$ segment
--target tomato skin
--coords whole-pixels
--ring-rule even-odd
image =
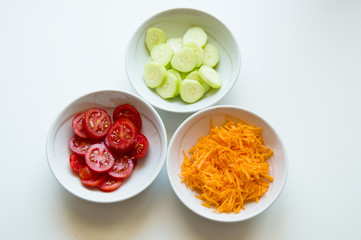
[[[113,123],[109,130],[109,132],[107,136],[106,136],[108,143],[111,147],[123,151],[121,152],[125,152],[129,150],[133,147],[137,131],[136,127],[130,120],[125,118],[121,118]]]
[[[80,170],[86,165],[84,157],[81,156],[77,154],[73,153],[70,156],[69,160],[70,164],[71,167],[74,172],[79,173]]]
[[[91,170],[99,173],[101,172],[105,172],[112,168],[114,164],[114,160],[115,160],[113,155],[106,146],[102,143],[97,143],[90,146],[85,155],[85,161],[87,165]]]
[[[108,132],[112,122],[111,119],[110,115],[104,110],[99,108],[92,108],[87,110],[84,114],[83,124],[84,130],[89,137],[93,139],[99,139],[105,136]]]
[[[73,118],[72,122],[72,126],[74,133],[78,136],[82,138],[88,138],[88,136],[85,131],[83,125],[84,113],[79,113]]]
[[[114,178],[119,179],[123,179],[129,177],[133,171],[134,167],[134,164],[131,158],[127,155],[123,155],[123,156],[116,158],[113,166],[108,172],[109,175]]]
[[[93,141],[89,139],[85,139],[78,137],[80,136],[75,135],[71,137],[69,141],[69,148],[75,153],[81,156],[85,156],[85,154],[87,150],[93,143]]]
[[[147,138],[141,133],[137,133],[136,136],[135,143],[132,149],[129,153],[130,156],[135,159],[140,159],[144,157],[147,153],[149,148],[149,143]]]
[[[106,179],[108,175],[106,174],[97,173],[92,171],[88,166],[84,166],[79,172],[79,175],[81,179],[82,184],[91,187],[97,186],[103,183]]]
[[[126,118],[130,120],[134,123],[138,130],[139,131],[141,130],[142,126],[142,121],[141,117],[139,113],[134,106],[133,106],[129,104],[124,104],[117,106],[113,113],[113,120],[116,121],[120,119],[121,118]]]
[[[115,179],[110,176],[108,176],[104,182],[98,186],[99,189],[105,192],[110,192],[115,190],[119,188],[121,185],[123,181],[123,179]]]

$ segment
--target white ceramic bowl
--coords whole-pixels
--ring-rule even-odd
[[[167,160],[167,172],[173,189],[178,197],[189,209],[203,217],[213,220],[223,222],[233,222],[242,221],[253,217],[264,211],[274,202],[281,192],[285,183],[287,174],[287,161],[285,152],[281,140],[275,131],[265,120],[253,113],[242,108],[234,106],[215,106],[203,110],[192,115],[181,124],[174,134],[168,147]],[[183,161],[183,151],[187,152],[198,140],[202,136],[209,134],[210,122],[211,118],[214,126],[222,125],[227,121],[225,116],[229,116],[232,120],[237,121],[241,120],[249,124],[254,124],[263,128],[262,135],[265,141],[265,145],[270,147],[274,150],[274,154],[268,161],[270,164],[270,175],[274,177],[274,181],[270,185],[269,190],[261,198],[258,203],[247,203],[244,210],[237,214],[214,213],[215,208],[207,208],[202,205],[200,200],[195,197],[195,192],[186,187],[185,183],[181,183],[179,175],[181,171],[181,165]]]
[[[204,12],[198,10],[181,8],[166,11],[159,13],[145,21],[136,31],[131,39],[127,48],[125,63],[128,77],[132,85],[139,95],[156,107],[163,110],[173,112],[194,112],[214,104],[227,94],[236,82],[240,69],[241,59],[237,43],[233,35],[223,23],[213,16]],[[185,103],[178,97],[167,100],[163,99],[155,93],[156,92],[146,86],[143,79],[144,66],[149,59],[150,55],[145,45],[145,39],[146,31],[151,27],[157,27],[165,31],[168,38],[173,37],[182,37],[187,29],[196,25],[202,27],[208,35],[208,42],[212,43],[217,46],[220,53],[220,61],[215,68],[222,78],[223,83],[220,89],[213,89],[203,96],[198,102],[190,104]]]
[[[121,201],[133,197],[148,187],[156,178],[160,172],[164,164],[167,150],[167,137],[164,125],[158,114],[152,106],[134,94],[122,91],[99,91],[88,94],[77,99],[71,103],[60,113],[51,127],[48,134],[46,148],[48,162],[51,170],[55,177],[63,187],[73,194],[83,199],[95,202],[100,202],[105,203]],[[68,142],[73,133],[71,122],[73,117],[78,113],[83,112],[89,108],[98,107],[102,108],[112,115],[114,108],[119,105],[126,103],[130,103],[138,110],[142,118],[143,126],[141,132],[149,139],[149,150],[147,154],[143,159],[139,160],[137,166],[130,177],[123,181],[121,187],[112,192],[103,192],[97,189],[87,188],[83,186],[78,175],[71,170],[69,163],[70,152]]]

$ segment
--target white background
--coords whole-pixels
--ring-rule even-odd
[[[1,131],[0,184],[0,239],[237,239],[361,239],[361,176],[361,1],[318,1],[314,0],[298,1],[187,1],[183,1],[59,0],[0,0],[0,127]],[[71,195],[56,180],[48,167],[45,150],[46,137],[51,124],[63,107],[83,94],[102,89],[134,90],[127,79],[124,66],[125,51],[130,37],[141,23],[157,12],[176,7],[188,7],[200,9],[214,15],[225,23],[235,35],[241,49],[242,65],[238,81],[229,93],[219,104],[234,104],[250,109],[271,123],[280,135],[287,151],[289,162],[288,180],[282,194],[267,211],[248,221],[236,223],[220,223],[203,219],[186,208],[177,198],[172,190],[164,167],[160,175],[148,189],[133,199],[118,203],[105,205],[87,202]],[[178,114],[159,111],[170,139],[178,126],[190,114]]]

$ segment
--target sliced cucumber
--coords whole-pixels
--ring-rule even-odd
[[[163,84],[167,76],[167,71],[165,67],[157,62],[151,61],[152,62],[148,62],[145,66],[144,73],[144,80],[146,85],[150,88],[154,88],[158,87]]]
[[[189,47],[193,49],[196,56],[196,67],[200,67],[202,64],[204,60],[204,53],[202,48],[195,43],[193,42],[189,42],[183,45],[186,47]]]
[[[203,50],[204,52],[204,58],[203,65],[211,67],[214,67],[219,61],[219,52],[216,46],[210,43],[207,43],[204,48]]]
[[[207,35],[203,29],[199,27],[190,27],[186,32],[183,37],[183,44],[188,44],[186,43],[192,42],[196,43],[198,46],[202,47],[206,44],[207,40]]]
[[[146,34],[145,41],[147,47],[150,52],[154,47],[155,46],[161,43],[166,43],[167,41],[167,37],[164,31],[158,28],[153,27],[149,29],[148,29]]]
[[[188,75],[187,75],[186,79],[196,80],[196,81],[200,82],[203,87],[205,92],[208,92],[210,88],[210,87],[199,75],[198,71],[196,70],[197,71],[193,71]]]
[[[182,82],[182,78],[180,74],[177,70],[173,69],[170,69],[167,71],[173,74],[177,77],[179,84],[178,91],[176,95],[176,97],[179,93],[180,86]]]
[[[213,88],[220,88],[222,84],[222,80],[221,80],[220,76],[217,71],[212,68],[208,66],[201,66],[198,72],[201,78],[208,84]]]
[[[155,46],[154,47],[151,51],[150,54],[153,60],[154,61],[161,64],[161,65],[166,66],[170,61],[173,56],[173,48],[169,45],[165,43],[162,43]]]
[[[179,50],[183,45],[183,38],[170,38],[167,40],[167,44],[169,44],[173,49],[175,51]]]
[[[204,89],[200,82],[196,81],[197,80],[186,79],[182,81],[182,82],[180,90],[180,96],[182,100],[188,103],[193,103],[200,99],[204,94]]]
[[[167,77],[163,84],[156,88],[155,89],[156,93],[163,98],[167,99],[168,98],[172,98],[179,94],[179,79],[172,73],[168,71],[167,73]]]
[[[188,47],[182,47],[182,48],[175,52],[172,59],[171,60],[171,64],[173,68],[181,72],[188,72],[195,68],[196,62],[196,56],[193,49]]]

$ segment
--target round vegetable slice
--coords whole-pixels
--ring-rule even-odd
[[[201,66],[198,72],[202,79],[213,88],[220,88],[222,84],[222,80],[221,80],[220,76],[217,71],[212,68],[208,66]]]
[[[108,135],[106,137],[109,145],[114,148],[120,150],[124,152],[130,150],[132,146],[133,147],[135,139],[136,133],[138,132],[137,128],[133,122],[126,118],[121,118],[113,123],[110,128]]]
[[[93,141],[89,139],[80,138],[79,136],[75,135],[71,137],[69,141],[69,146],[72,151],[77,154],[81,156],[85,156],[85,154],[88,149],[93,143]]]
[[[183,37],[183,43],[186,44],[190,42],[194,42],[195,43],[199,46],[202,47],[206,44],[207,40],[207,35],[205,31],[201,28],[196,26],[194,27],[192,27],[187,30]]]
[[[79,172],[79,175],[81,179],[81,182],[85,185],[91,187],[97,186],[105,181],[107,177],[107,174],[102,174],[91,171],[91,170],[88,166],[84,166]]]
[[[182,48],[175,52],[173,57],[171,60],[171,64],[173,68],[181,72],[188,72],[192,70],[193,70],[196,65],[197,61],[197,58],[195,53],[193,49],[188,47],[182,47]]]
[[[81,156],[77,154],[73,153],[70,155],[69,162],[71,167],[73,171],[75,171],[77,173],[86,165],[84,157]]]
[[[175,51],[179,50],[183,45],[183,38],[170,38],[167,40],[167,44],[169,44],[172,48]]]
[[[104,110],[99,108],[91,108],[86,111],[84,115],[83,123],[84,129],[88,136],[93,139],[98,139],[104,137],[107,133],[111,124],[111,118],[109,114]]]
[[[115,190],[119,188],[121,185],[123,181],[123,179],[115,179],[110,176],[108,176],[104,182],[98,186],[99,189],[105,192],[110,192]]]
[[[108,172],[108,174],[114,178],[118,178],[117,179],[121,178],[125,178],[130,176],[133,171],[134,165],[134,164],[131,158],[127,155],[124,155],[120,157],[115,159],[115,162],[113,166]]]
[[[145,83],[148,87],[153,88],[160,86],[165,80],[167,76],[167,72],[166,68],[162,65],[156,62],[152,61],[150,61],[145,65],[144,74],[144,79]]]
[[[148,29],[146,34],[145,41],[147,47],[150,52],[156,45],[157,45],[161,43],[166,43],[167,39],[167,37],[164,31],[158,28],[154,27]]]
[[[88,138],[88,136],[85,131],[83,125],[84,113],[79,113],[73,118],[72,122],[72,126],[74,133],[78,136],[82,138]]]
[[[203,50],[204,52],[204,60],[203,65],[211,67],[214,67],[219,61],[219,52],[216,46],[210,43],[207,43],[204,48]]]
[[[184,43],[184,47],[188,47],[193,49],[196,57],[196,63],[195,67],[200,67],[202,64],[204,60],[204,52],[202,48],[200,46],[193,42],[189,42],[185,44]]]
[[[197,80],[186,79],[182,81],[182,82],[180,90],[180,96],[182,100],[188,103],[193,103],[200,99],[204,94],[204,89],[200,82],[196,81]]]
[[[114,157],[112,154],[103,143],[98,143],[90,146],[85,155],[85,160],[88,167],[92,170],[96,172],[105,172],[112,168],[114,164]]]
[[[179,80],[174,74],[169,71],[167,73],[167,77],[163,84],[155,89],[156,93],[163,98],[172,98],[179,94]]]
[[[200,76],[197,70],[196,71],[192,71],[189,75],[186,76],[186,80],[187,79],[195,80],[201,83],[204,88],[205,93],[206,92],[209,91],[210,87]]]
[[[149,148],[149,143],[147,138],[141,133],[137,133],[135,141],[135,144],[131,151],[129,153],[132,159],[140,159],[144,157],[147,153]]]
[[[113,120],[116,121],[120,119],[121,118],[127,118],[133,122],[139,131],[141,130],[142,126],[142,121],[141,117],[139,113],[135,107],[129,104],[123,104],[118,106],[117,106],[113,113]]]
[[[153,60],[154,61],[164,66],[166,66],[170,61],[173,55],[173,48],[169,45],[165,43],[162,43],[157,45],[151,50],[150,54]]]

